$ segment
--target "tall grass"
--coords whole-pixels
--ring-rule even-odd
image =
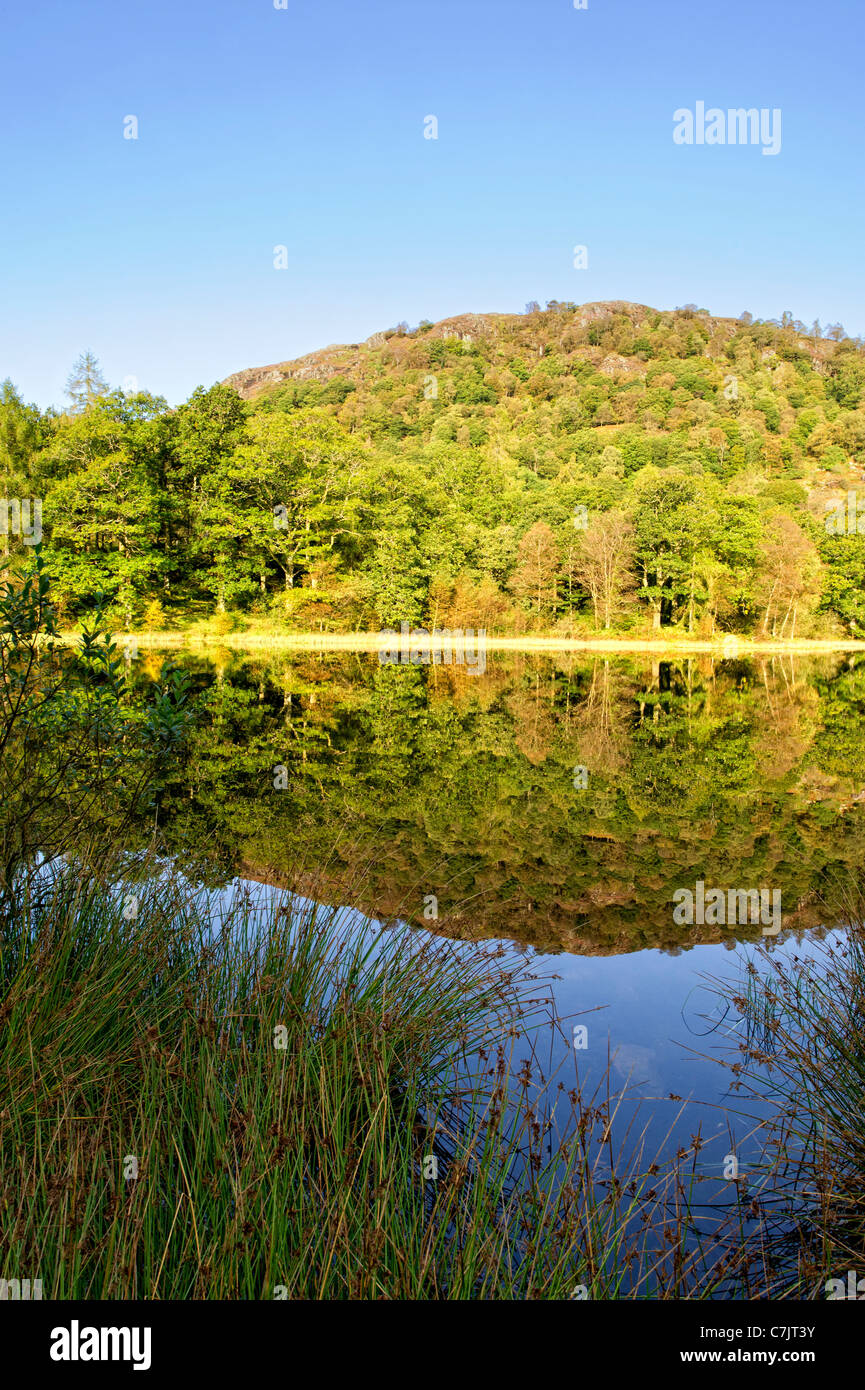
[[[393,927],[376,933],[356,916],[288,895],[264,915],[242,897],[229,906],[168,872],[142,876],[132,891],[114,876],[70,866],[21,882],[18,912],[0,947],[0,1165],[0,1276],[41,1280],[45,1298],[102,1299],[444,1299],[709,1296],[719,1287],[730,1259],[694,1237],[689,1209],[693,1172],[648,1161],[631,1135],[627,1160],[613,1148],[617,1098],[608,1090],[585,1097],[575,1075],[555,1083],[538,1062],[549,1018],[535,978],[496,949],[467,947]]]
[[[762,1160],[753,1166],[754,1186],[765,1212],[762,1296],[824,1299],[829,1279],[845,1278],[849,1269],[865,1274],[865,938],[860,907],[830,938],[809,941],[806,953],[789,958],[762,948],[750,963],[740,984],[722,988],[742,1020],[736,1060],[726,1060],[734,1074],[733,1087],[768,1111]]]

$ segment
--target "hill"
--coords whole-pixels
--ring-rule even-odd
[[[318,630],[376,629],[404,621],[512,632],[647,634],[662,628],[705,637],[722,630],[772,637],[862,637],[865,624],[865,490],[859,503],[865,452],[865,351],[837,325],[809,329],[786,312],[779,321],[720,318],[692,305],[666,312],[626,301],[585,304],[551,301],[520,314],[474,313],[375,333],[362,344],[333,345],[294,360],[241,370],[171,411],[159,398],[89,387],[69,416],[43,415],[24,405],[7,382],[0,407],[0,458],[8,495],[42,497],[48,555],[62,601],[72,616],[82,617],[102,590],[122,625],[215,620],[227,627],[261,625]]]

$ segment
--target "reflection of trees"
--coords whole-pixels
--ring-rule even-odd
[[[163,795],[159,819],[169,846],[286,879],[324,872],[336,902],[351,883],[364,882],[363,909],[385,917],[397,911],[444,934],[511,937],[547,949],[612,952],[731,939],[726,928],[677,929],[672,922],[671,891],[700,877],[719,886],[770,885],[781,888],[783,910],[790,925],[811,926],[816,894],[831,868],[844,877],[865,860],[865,801],[853,801],[865,782],[865,675],[837,663],[669,660],[642,667],[620,659],[496,658],[482,677],[427,667],[381,667],[375,659],[331,655],[325,660],[233,661],[218,681],[202,662],[196,670],[201,718],[187,759]],[[438,895],[440,917],[434,925],[422,920],[423,893]],[[288,768],[288,789],[273,790],[273,765]],[[589,768],[588,788],[575,788],[573,774],[578,763]]]
[[[506,706],[514,721],[514,739],[517,749],[533,764],[539,764],[547,758],[555,735],[555,720],[554,713],[555,687],[546,672],[546,679],[542,680],[542,661],[536,661],[534,671],[527,681],[520,684],[506,699]]]
[[[625,673],[608,659],[596,659],[593,663],[591,677],[584,701],[578,708],[575,723],[578,733],[578,746],[581,762],[589,769],[590,775],[600,773],[610,776],[618,771],[628,759],[628,725],[632,703],[632,686]]]
[[[797,672],[797,657],[779,655],[759,662],[760,680],[764,697],[754,702],[753,718],[760,734],[757,744],[760,765],[764,775],[771,780],[780,779],[797,766],[813,741],[819,717],[819,696],[814,686]]]

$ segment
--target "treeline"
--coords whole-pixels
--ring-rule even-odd
[[[705,636],[719,630],[778,636],[861,635],[865,629],[865,535],[847,495],[861,485],[865,448],[865,352],[836,324],[829,339],[786,316],[778,323],[715,319],[691,306],[665,314],[634,305],[578,306],[553,303],[520,316],[473,316],[377,336],[361,347],[329,349],[269,377],[253,399],[242,381],[199,389],[177,409],[147,392],[110,391],[89,353],[75,366],[65,413],[28,406],[8,380],[0,389],[0,498],[41,499],[43,548],[63,622],[80,621],[101,601],[118,626],[170,627],[204,620],[225,628],[254,624],[337,630],[412,622],[503,631],[604,629],[638,633],[663,626]],[[29,549],[7,507],[6,566],[23,566]],[[827,504],[844,501],[844,525],[827,525]]]

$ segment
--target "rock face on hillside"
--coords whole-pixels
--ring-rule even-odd
[[[323,350],[293,361],[247,369],[229,376],[223,384],[233,386],[244,399],[251,399],[269,388],[291,380],[309,380],[326,381],[341,371],[330,359],[329,354],[336,350],[342,352],[345,348]]]
[[[457,339],[468,346],[480,338],[496,337],[502,332],[530,322],[532,318],[545,319],[547,314],[529,315],[465,313],[442,320],[425,329],[406,334],[388,330],[375,332],[360,344],[334,344],[296,359],[245,369],[228,376],[223,384],[233,386],[244,399],[251,399],[263,392],[291,381],[309,381],[326,382],[336,376],[350,376],[375,352],[386,347],[399,359],[418,341]],[[656,312],[651,307],[627,301],[609,301],[582,305],[569,318],[570,324],[581,329],[620,314],[639,320]],[[600,369],[605,372],[633,370],[634,366],[625,359],[606,358]]]
[[[612,353],[604,357],[599,365],[599,371],[605,375],[612,376],[622,373],[645,371],[644,365],[620,354]]]
[[[591,302],[579,306],[551,301],[547,308],[523,314],[465,313],[407,331],[405,326],[375,332],[359,344],[333,344],[295,359],[237,371],[224,380],[246,400],[292,383],[326,383],[340,377],[351,383],[378,381],[383,372],[393,377],[431,365],[434,345],[444,340],[449,349],[480,354],[488,365],[503,364],[512,357],[539,360],[553,354],[580,357],[607,378],[646,375],[646,337],[662,320],[675,323],[680,334],[697,333],[702,339],[696,355],[718,358],[742,324],[733,318],[714,317],[689,305],[685,310],[660,311],[638,302],[620,301]],[[794,335],[781,345],[804,354],[816,371],[822,371],[838,344]],[[776,346],[765,345],[760,356],[767,370],[774,368],[780,360]],[[617,350],[629,338],[633,346]]]

